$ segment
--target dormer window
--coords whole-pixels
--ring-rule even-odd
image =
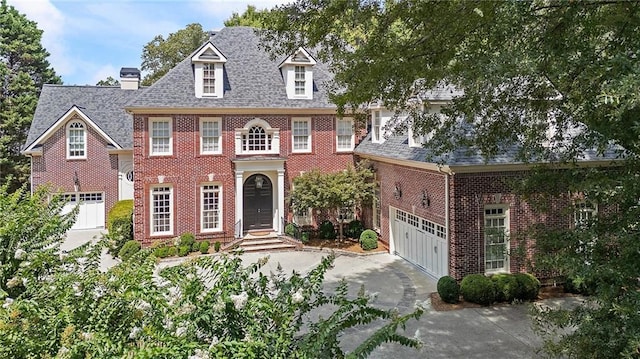
[[[194,67],[194,72],[195,96],[198,98],[222,98],[224,94],[224,83],[223,79],[225,58],[223,54],[212,44],[208,42],[199,49],[191,59]]]
[[[301,48],[292,55],[283,61],[280,66],[284,81],[288,99],[313,99],[313,67],[316,63],[316,62],[307,51]]]

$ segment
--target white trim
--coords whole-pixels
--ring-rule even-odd
[[[383,138],[382,131],[382,115],[381,110],[374,110],[372,113],[372,123],[371,130],[372,134],[371,139],[373,143],[382,143],[382,136]]]
[[[355,142],[355,131],[353,127],[354,126],[354,122],[352,118],[348,118],[336,118],[335,125],[335,134],[336,152],[352,152],[354,148]],[[339,142],[339,136],[341,136],[339,133],[339,122],[350,122],[351,133],[350,140],[350,144],[349,148],[344,147],[340,147]]]
[[[510,273],[510,242],[509,238],[510,226],[510,213],[508,204],[490,204],[483,207],[482,217],[483,229],[482,235],[483,241],[482,241],[484,248],[483,247],[484,259],[483,266],[486,274],[501,273]],[[487,268],[487,237],[488,239],[487,230],[487,219],[492,220],[498,220],[503,219],[504,237],[504,241],[503,245],[505,250],[503,262],[503,266],[500,268]],[[502,213],[490,214],[486,213],[487,210],[502,210]],[[489,228],[498,228],[493,226]]]
[[[65,132],[66,156],[66,160],[80,160],[87,159],[87,152],[88,148],[87,143],[87,126],[83,121],[72,118],[67,124]],[[73,151],[82,151],[82,155],[71,155],[71,139],[72,137],[70,133],[72,131],[82,131],[82,149],[76,149]],[[73,125],[77,125],[81,127],[76,127],[72,128]]]
[[[210,42],[206,42],[191,58],[191,61],[194,67],[194,90],[196,98],[222,98],[224,93],[224,64],[227,60],[225,56]],[[204,92],[204,73],[206,65],[213,65],[213,69],[211,71],[213,72],[214,88],[213,92]]]
[[[312,152],[312,133],[311,118],[307,117],[292,117],[291,122],[291,149],[293,153],[307,153]],[[295,146],[296,145],[295,138],[298,137],[304,137],[304,135],[296,135],[295,129],[295,122],[306,122],[306,129],[307,133],[306,140],[306,148],[296,149]]]
[[[222,154],[222,117],[200,117],[199,122],[199,128],[200,154],[206,155],[213,154]],[[206,151],[204,150],[203,131],[203,122],[211,122],[217,124],[217,150]]]
[[[173,235],[174,229],[174,212],[173,205],[174,201],[173,197],[173,186],[170,184],[157,184],[149,187],[150,213],[150,236],[160,236]],[[168,188],[168,196],[169,202],[168,206],[169,212],[169,231],[154,231],[154,225],[155,225],[153,216],[154,212],[154,190],[159,188]],[[160,194],[167,194],[167,192],[157,193]]]
[[[299,47],[295,52],[280,63],[279,68],[282,68],[287,65],[293,65],[293,64],[313,66],[317,64],[316,60],[310,55],[308,51],[301,47]],[[298,56],[301,54],[302,58]]]
[[[173,119],[170,117],[150,117],[148,120],[148,126],[149,148],[149,156],[169,156],[173,155]],[[154,141],[153,132],[153,123],[168,123],[169,127],[168,129],[169,133],[169,137],[168,152],[154,152],[153,145],[153,139]]]
[[[256,118],[247,123],[243,128],[235,128],[235,149],[236,155],[259,154],[280,154],[280,128],[272,128],[264,119]],[[251,128],[260,126],[265,130],[265,136],[270,137],[270,149],[262,150],[245,150],[245,137],[248,135]]]
[[[97,133],[117,149],[122,149],[122,147],[102,130],[86,115],[76,106],[73,106],[64,114],[46,131],[41,135],[30,145],[22,152],[25,154],[30,154],[37,145],[41,144],[45,141],[56,131],[70,119],[75,115],[79,116],[87,125],[92,127]]]
[[[208,233],[221,232],[223,227],[223,195],[222,184],[217,182],[209,182],[205,183],[201,183],[199,187],[200,187],[200,229],[201,233]],[[205,186],[214,186],[218,188],[206,192],[217,193],[217,200],[218,204],[217,213],[217,220],[218,226],[214,228],[204,228],[204,202]]]

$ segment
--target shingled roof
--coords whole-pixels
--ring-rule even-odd
[[[165,75],[127,105],[129,109],[142,108],[283,108],[336,108],[330,101],[326,92],[326,82],[333,78],[327,66],[319,62],[313,67],[314,90],[313,99],[288,99],[282,74],[279,68],[282,59],[271,59],[268,53],[259,47],[259,38],[254,29],[249,27],[227,27],[216,33],[209,41],[225,56],[227,61],[224,65],[224,98],[196,98],[194,70],[190,56],[178,64]]]
[[[57,85],[44,85],[42,89],[36,110],[24,148],[30,146],[64,115],[75,106],[98,126],[102,131],[110,136],[120,147],[128,149],[132,148],[133,128],[132,116],[123,109],[126,103],[146,89],[130,90],[124,90],[119,87],[107,86],[79,86]]]

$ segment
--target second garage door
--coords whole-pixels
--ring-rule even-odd
[[[89,192],[87,193],[74,193],[64,194],[68,201],[68,202],[65,206],[64,213],[68,213],[77,205],[79,205],[79,209],[76,221],[71,229],[77,230],[80,229],[87,229],[104,228],[105,224],[105,204],[102,192]]]
[[[446,232],[444,227],[435,223],[401,210],[391,208],[391,214],[394,219],[392,227],[393,232],[394,252],[401,257],[424,270],[435,278],[439,278],[448,274],[448,248],[446,238]]]

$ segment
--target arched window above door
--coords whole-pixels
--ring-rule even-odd
[[[240,155],[257,154],[279,154],[279,129],[273,128],[265,121],[261,119],[255,119],[250,121],[243,128],[235,129],[235,142],[236,154]]]

